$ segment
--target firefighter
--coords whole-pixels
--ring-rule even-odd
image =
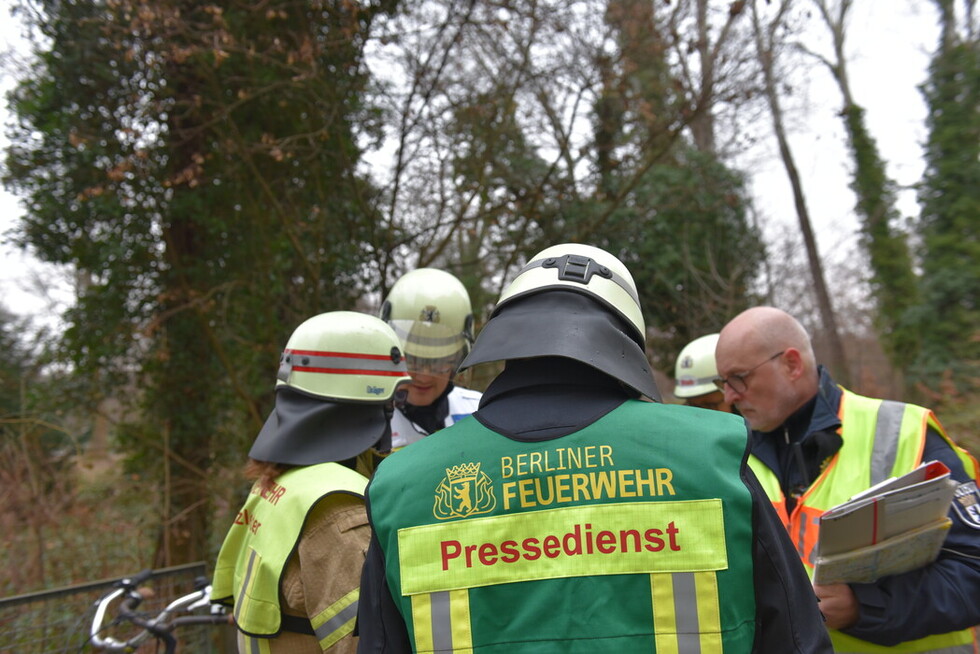
[[[953,522],[938,559],[924,568],[885,577],[873,583],[817,585],[816,592],[837,652],[941,652],[945,654],[967,654],[977,652],[976,628],[980,618],[980,495],[977,491],[978,462],[951,440],[932,411],[912,404],[862,397],[836,384],[826,369],[817,364],[809,336],[800,323],[786,312],[772,307],[756,307],[740,313],[722,329],[715,354],[726,400],[735,404],[752,428],[750,464],[780,513],[806,567],[812,573],[821,513],[890,477],[908,473],[924,461],[937,460],[946,465],[959,485],[948,514]]]
[[[727,412],[732,412],[732,406],[724,400],[724,394],[716,386],[714,382],[718,375],[715,363],[715,348],[719,335],[715,333],[699,337],[685,346],[679,354],[675,366],[675,387],[672,394],[689,406]]]
[[[398,339],[389,326],[374,316],[339,310],[314,316],[295,328],[282,355],[277,377],[275,407],[251,447],[246,474],[255,481],[221,548],[215,568],[212,593],[214,600],[234,607],[239,651],[258,654],[346,653],[356,651],[356,640],[352,635],[357,610],[359,573],[370,536],[363,499],[367,479],[351,469],[356,456],[373,447],[385,452],[390,446],[390,419],[395,398],[410,381]]]
[[[469,296],[463,284],[451,273],[432,268],[419,268],[400,277],[383,303],[379,317],[392,327],[401,340],[411,378],[406,402],[396,412],[392,422],[392,449],[397,450],[455,422],[476,410],[481,394],[454,384],[455,373],[473,341],[473,317]]]
[[[809,580],[768,500],[743,463],[748,438],[744,420],[734,415],[662,404],[644,352],[645,328],[635,284],[627,268],[610,253],[587,245],[563,243],[535,255],[505,290],[461,368],[504,360],[504,370],[494,378],[473,415],[390,456],[377,470],[367,492],[373,536],[363,573],[358,618],[359,652],[459,651],[540,652],[830,652],[829,642]]]

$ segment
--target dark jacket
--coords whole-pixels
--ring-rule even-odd
[[[508,363],[507,369],[496,378],[484,395],[475,417],[493,430],[516,440],[535,441],[550,439],[574,432],[590,424],[620,405],[629,395],[617,381],[587,366],[567,359],[541,358]],[[743,464],[742,478],[753,498],[753,525],[756,537],[753,552],[758,627],[755,648],[758,653],[783,652],[815,653],[832,651],[806,574],[768,499],[754,477]],[[358,618],[359,652],[403,653],[412,651],[405,625],[392,600],[385,578],[385,562],[378,541],[373,538],[363,570]]]
[[[861,606],[859,621],[851,628],[842,631],[855,637],[886,646],[931,635],[960,630],[980,623],[980,525],[965,523],[956,510],[950,510],[953,523],[937,561],[919,570],[884,578],[873,584],[850,584]],[[841,447],[842,441],[837,432],[841,424],[838,415],[842,391],[821,365],[818,394],[777,429],[770,432],[752,432],[751,451],[777,474],[787,500],[787,510],[791,511],[795,501],[817,477],[825,464]],[[945,439],[933,430],[928,429],[922,461],[939,460],[950,469],[952,478],[964,484],[973,481]]]

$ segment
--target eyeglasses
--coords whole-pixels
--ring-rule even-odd
[[[455,370],[461,358],[456,355],[439,359],[433,359],[414,356],[410,354],[406,356],[406,364],[410,373],[426,373],[433,376],[449,377]]]
[[[783,355],[786,351],[786,349],[775,354],[743,373],[733,374],[724,379],[720,377],[713,380],[714,384],[719,390],[723,391],[726,384],[730,387],[737,393],[741,394],[746,392],[748,388],[746,379],[756,370],[763,365],[772,361]]]

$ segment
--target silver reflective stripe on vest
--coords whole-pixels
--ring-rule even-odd
[[[892,476],[892,470],[896,460],[899,441],[899,436],[906,405],[900,402],[883,400],[879,408],[876,419],[875,436],[871,464],[871,485],[876,485]]]
[[[236,622],[238,622],[240,617],[240,613],[245,603],[246,592],[250,583],[254,565],[257,557],[257,553],[253,548],[250,552],[245,575],[237,598],[236,597],[234,615]]]
[[[815,554],[816,547],[810,553],[810,561],[803,557],[806,550],[805,539],[808,528],[819,528],[820,516],[810,516],[809,518],[805,512],[801,512],[799,522],[796,545],[797,551],[803,559],[804,563],[809,565],[813,565],[812,559]]]
[[[450,591],[441,591],[430,594],[433,648],[433,652],[453,652],[452,629],[450,606]]]
[[[677,637],[678,654],[700,654],[700,626],[698,620],[698,607],[694,573],[673,573],[672,580]]]
[[[344,608],[322,625],[314,630],[317,640],[322,642],[325,639],[329,637],[335,632],[343,628],[347,623],[355,618],[357,614],[358,605],[358,601],[354,601],[353,603]]]

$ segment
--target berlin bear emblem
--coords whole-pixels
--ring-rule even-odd
[[[433,515],[440,520],[465,517],[489,512],[495,508],[496,502],[490,477],[480,470],[481,462],[460,464],[446,469],[446,475],[436,488]]]

